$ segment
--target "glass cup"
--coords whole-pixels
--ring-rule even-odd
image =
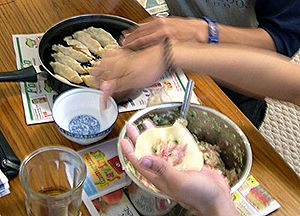
[[[38,149],[26,157],[22,162],[20,169],[20,180],[25,192],[25,202],[27,214],[31,216],[75,216],[79,215],[79,211],[82,201],[82,191],[84,182],[86,178],[87,172],[86,166],[84,161],[78,153],[72,149],[60,146],[51,146]]]

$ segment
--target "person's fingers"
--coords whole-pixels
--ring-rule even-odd
[[[126,133],[129,139],[132,141],[133,145],[135,145],[138,137],[140,135],[140,131],[139,130],[135,124],[128,124],[130,123],[126,124]]]
[[[92,70],[91,74],[96,77],[94,78],[97,80],[102,80],[107,81],[120,78],[120,77],[124,76],[123,73],[123,71],[116,70],[114,69],[114,65],[109,65],[112,63],[103,62]]]
[[[155,126],[155,125],[151,119],[147,118],[148,119],[143,120],[142,124],[145,129],[146,130],[152,128],[156,127]]]
[[[126,75],[124,72],[119,74],[111,75],[106,75],[109,77],[114,80],[109,80],[109,82],[113,82],[114,84],[114,92],[121,92],[129,90],[133,88],[137,89],[144,88],[147,86],[147,83],[144,83],[143,77],[135,74],[131,72],[126,71]],[[107,74],[110,72],[106,72]],[[137,70],[139,70],[138,68]]]
[[[151,17],[147,18],[142,21],[141,22],[141,23],[136,26],[133,27],[129,29],[122,31],[122,35],[125,37],[132,33],[137,32],[135,31],[140,30],[141,27],[147,27],[150,23],[151,25],[152,21],[156,18],[154,17]]]
[[[124,36],[130,34],[140,27],[141,24],[139,24],[135,26],[128,29],[122,31],[122,35]]]
[[[97,60],[99,61],[92,62],[92,67],[95,67],[101,64],[101,60]]]
[[[116,79],[110,80],[102,80],[102,75],[100,76],[96,76],[96,81],[100,82],[100,84],[99,89],[103,91],[104,95],[103,96],[105,102],[107,101],[108,97],[118,93],[119,92],[123,92],[128,90],[131,89],[132,85],[132,84],[134,81],[133,79],[128,76],[122,77]]]
[[[122,139],[120,142],[122,150],[122,151],[125,156],[134,166],[138,164],[138,160],[135,155],[134,151],[134,147],[132,143],[127,139]]]
[[[110,67],[111,62],[108,62],[104,61],[106,62],[101,61],[101,62],[94,65],[91,70],[90,73],[92,75],[97,79],[95,80],[105,80],[101,77],[103,77],[103,72],[108,71]]]
[[[151,45],[157,44],[160,40],[162,35],[166,35],[168,28],[163,28],[161,20],[160,22],[158,18],[150,22],[145,24],[140,25],[140,27],[129,33],[125,34],[124,35],[124,39],[123,37],[122,44],[123,48],[137,49],[142,48],[148,47]]]
[[[148,24],[137,29],[133,32],[124,36],[123,43],[122,41],[123,48],[137,49],[144,48],[154,45],[160,42],[165,37],[169,35],[170,35],[170,31],[169,27],[159,27],[160,22],[156,21],[153,21]]]
[[[102,101],[101,99],[100,103],[104,104],[104,108],[108,107],[107,106],[107,102],[109,97],[112,96],[112,95],[114,91],[115,87],[113,82],[102,81],[100,85],[99,84],[99,89],[102,90],[103,94]]]
[[[132,141],[133,145],[135,145],[138,137],[140,135],[140,131],[136,125],[135,124],[127,123],[126,126],[126,134],[128,138]],[[145,119],[142,124],[145,129],[145,130],[155,127],[154,123],[149,119]]]
[[[134,147],[132,143],[127,139],[122,139],[120,142],[122,150],[122,151],[124,155],[131,163],[138,172],[147,179],[151,181],[153,178],[154,180],[156,176],[155,174],[148,171],[141,166],[140,162],[135,155],[134,151]]]
[[[159,176],[161,176],[165,177],[165,175],[167,171],[168,165],[166,161],[161,159],[157,159],[153,157],[149,156],[146,156],[140,159],[140,161],[141,165],[145,168],[152,171],[154,173]]]
[[[127,48],[135,50],[142,49],[158,44],[162,41],[165,36],[165,33],[161,31],[157,31],[150,34],[148,34],[144,36],[140,36],[135,39],[130,41],[124,40],[127,42],[122,46],[125,48]]]
[[[145,36],[146,35],[152,32],[153,32],[151,22],[149,23],[143,24],[141,25],[137,28],[132,31],[124,33],[123,35],[124,37],[124,42],[127,41],[131,41],[137,39],[139,37]]]
[[[133,52],[127,49],[117,49],[115,50],[110,50],[106,52],[105,53],[101,61],[94,64],[92,70],[91,69],[91,74],[95,76],[105,76],[108,74],[103,74],[103,72],[110,71],[114,71],[114,67],[115,67],[117,62],[121,62],[130,57],[132,53]]]
[[[166,161],[161,158],[153,156],[144,156],[139,160],[140,164],[140,166],[145,173],[140,172],[154,185],[165,194],[170,195],[170,193],[173,193],[172,190],[177,187],[178,183],[182,180],[181,178],[183,173],[181,173],[171,166]]]
[[[104,81],[100,79],[96,79],[96,77],[92,75],[92,79],[93,79],[94,86],[96,89],[100,89],[100,85],[101,86],[103,82]]]
[[[122,35],[126,35],[130,34],[140,28],[140,27],[148,24],[152,22],[150,21],[153,21],[154,17],[151,17],[147,18],[141,21],[142,22],[137,25],[133,27],[132,27],[129,29],[122,31]]]

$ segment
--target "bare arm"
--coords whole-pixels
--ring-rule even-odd
[[[267,96],[282,100],[285,100],[300,105],[300,67],[289,62],[289,59],[274,52],[261,49],[257,49],[230,45],[211,45],[195,43],[175,43],[172,50],[176,65],[187,71],[191,71],[197,73],[207,74],[223,85],[232,89],[250,96],[254,96],[262,98]],[[133,88],[143,88],[151,85],[159,79],[166,68],[164,61],[164,51],[162,45],[156,45],[140,51],[135,52],[125,49],[121,49],[104,57],[100,65],[95,67],[94,74],[99,82],[103,80],[107,81],[99,87],[109,95],[118,91],[124,91]]]
[[[263,97],[268,96],[282,100],[286,100],[296,104],[300,105],[300,67],[289,62],[289,59],[275,53],[259,49],[252,49],[244,47],[228,46],[213,46],[205,45],[199,46],[183,44],[178,44],[173,47],[173,51],[176,64],[180,67],[186,70],[208,74],[217,81],[230,88],[249,95],[259,97]]]
[[[224,25],[219,25],[220,34],[219,39],[220,43],[227,43],[243,45],[271,50],[275,51],[276,50],[274,42],[271,36],[264,29],[260,28],[241,28]]]
[[[168,18],[158,18],[152,19],[126,34],[123,43],[124,47],[134,49],[136,50],[142,48],[151,46],[160,43],[164,37],[168,37],[174,40],[182,42],[193,42],[208,43],[208,25],[203,19],[189,18],[170,17]],[[275,46],[272,38],[263,28],[241,28],[224,25],[219,24],[219,43],[225,43],[245,45],[267,49],[275,50]]]

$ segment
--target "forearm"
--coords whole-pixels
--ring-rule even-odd
[[[201,208],[203,209],[196,208],[199,213],[200,216],[210,215],[219,216],[229,216],[227,215],[234,216],[238,216],[239,214],[235,207],[234,203],[231,198],[230,195],[226,195],[222,194],[213,202],[211,202],[206,204],[206,208]],[[196,206],[199,206],[199,204],[197,205],[196,203]]]
[[[224,25],[219,25],[219,39],[220,43],[227,43],[245,45],[260,48],[267,49],[275,51],[276,50],[274,42],[272,38],[268,33],[268,32],[261,28],[241,28]]]
[[[204,73],[209,75],[224,86],[248,95],[250,96],[263,97],[267,96],[283,100],[286,100],[294,103],[300,105],[300,70],[299,66],[289,63],[287,59],[272,52],[260,50],[260,49],[239,48],[235,46],[221,46],[181,44],[175,44],[173,48],[175,63],[180,67],[188,71]]]
[[[225,198],[227,197],[220,197],[220,199],[218,200],[216,200],[214,209],[215,211],[215,212],[212,210],[206,213],[206,212],[202,215],[208,215],[225,216],[229,215],[233,216],[237,216],[239,215],[231,198],[232,197]],[[222,208],[218,207],[221,206],[222,206]],[[209,212],[211,213],[213,214],[209,214]]]
[[[272,38],[267,31],[261,28],[244,28],[236,27],[220,24],[218,24],[219,28],[219,44],[234,44],[245,45],[260,48],[272,50],[276,50],[274,42]],[[197,41],[203,43],[208,43],[207,27],[208,28],[207,24],[204,20],[200,19],[190,19],[189,23],[192,23],[191,28],[191,34],[195,36]]]

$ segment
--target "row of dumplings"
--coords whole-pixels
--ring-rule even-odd
[[[99,60],[107,50],[110,50],[119,48],[119,44],[113,37],[110,33],[101,28],[89,27],[89,28],[75,32],[72,36],[65,37],[64,40],[69,46],[64,46],[60,44],[52,46],[52,50],[56,52],[51,55],[55,61],[50,63],[54,71],[56,78],[64,82],[69,82],[77,84],[80,84],[84,82],[87,86],[96,88],[96,84],[94,78],[90,75],[91,67],[85,65],[92,65]]]

